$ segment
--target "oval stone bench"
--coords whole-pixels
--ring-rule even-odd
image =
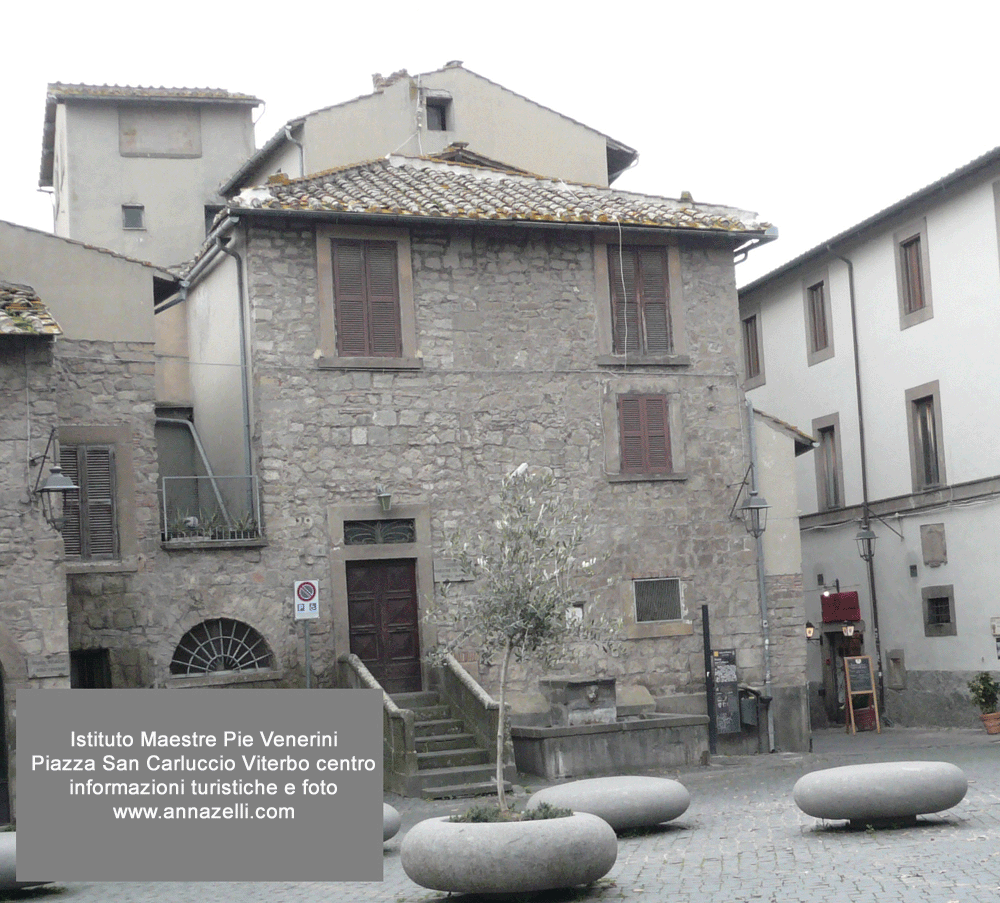
[[[599,816],[617,831],[641,827],[650,827],[676,818],[686,811],[690,803],[689,791],[681,784],[671,779],[642,776],[609,776],[569,782],[540,790],[529,798],[526,808],[531,809],[544,802]]]
[[[814,817],[829,820],[847,820],[860,826],[902,822],[913,823],[918,815],[943,811],[957,805],[967,793],[967,778],[960,768],[950,763],[929,761],[905,761],[844,766],[812,772],[799,779],[793,789],[794,800],[802,811]]]
[[[408,831],[402,842],[400,856],[404,872],[415,883],[434,890],[471,894],[519,894],[590,884],[609,873],[617,860],[618,842],[615,833],[606,822],[590,814],[577,813],[571,816],[531,821],[476,823],[452,823],[447,816],[421,821]]]
[[[400,830],[401,822],[401,817],[399,812],[391,805],[383,803],[383,841],[390,839]]]

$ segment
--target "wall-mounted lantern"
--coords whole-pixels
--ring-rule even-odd
[[[386,490],[382,485],[376,485],[376,495],[380,509],[382,513],[389,513],[391,509],[392,497],[391,493]]]
[[[765,499],[754,491],[750,491],[739,508],[747,532],[756,539],[762,536],[766,529],[767,513],[769,506]]]
[[[67,493],[79,491],[79,487],[61,472],[61,467],[53,463],[48,477],[42,482],[45,463],[54,444],[56,432],[54,427],[51,432],[39,466],[39,471],[32,494],[40,498],[43,515],[46,521],[57,530],[61,531],[65,525],[65,498]]]

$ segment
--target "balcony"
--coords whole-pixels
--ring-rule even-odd
[[[166,548],[176,549],[260,546],[264,544],[260,515],[259,487],[256,476],[163,476],[161,484],[161,539]]]

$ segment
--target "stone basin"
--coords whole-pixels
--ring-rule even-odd
[[[608,822],[615,831],[654,826],[676,818],[686,811],[690,803],[690,795],[687,789],[677,781],[656,777],[623,775],[595,778],[570,782],[542,789],[531,796],[526,805],[527,810],[545,803],[595,815]]]
[[[798,780],[793,789],[794,800],[802,811],[814,817],[829,820],[847,820],[862,826],[901,822],[914,823],[917,815],[943,811],[957,805],[967,793],[967,780],[963,770],[951,763],[931,761],[905,761],[844,766],[808,773]]]

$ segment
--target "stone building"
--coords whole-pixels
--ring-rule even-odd
[[[219,568],[207,541],[177,534],[165,548],[186,546],[183,585],[168,604],[196,618],[224,610],[262,635],[289,683],[302,683],[303,648],[290,605],[294,580],[319,580],[321,617],[312,624],[313,681],[334,686],[338,656],[355,651],[390,692],[421,688],[421,655],[437,642],[437,630],[421,614],[442,572],[445,533],[480,530],[491,522],[491,498],[503,476],[523,462],[547,472],[591,509],[591,549],[602,554],[601,571],[580,601],[622,617],[629,651],[620,659],[579,662],[664,711],[682,710],[705,691],[700,606],[711,606],[719,645],[735,647],[741,680],[763,683],[762,643],[753,546],[731,511],[746,466],[733,251],[769,239],[768,227],[743,211],[512,174],[504,169],[419,158],[394,157],[244,192],[232,200],[189,278],[186,300],[193,425],[213,473],[250,474],[259,485],[263,545],[243,569]],[[775,717],[794,722],[786,734],[802,739],[801,677],[791,667],[782,677],[790,704]],[[774,657],[802,660],[799,625],[772,637]],[[538,674],[521,673],[514,684],[529,708]],[[466,666],[490,688],[497,677],[470,659]],[[392,496],[388,512],[378,503],[377,488]]]
[[[156,455],[154,445],[154,297],[174,283],[172,277],[150,265],[27,228],[0,221],[0,404],[2,408],[0,504],[0,662],[2,666],[5,742],[0,744],[5,781],[9,764],[12,789],[15,740],[12,717],[16,689],[32,686],[138,686],[153,679],[136,638],[157,632],[157,613],[147,605],[159,541]],[[61,534],[43,519],[37,490],[55,464],[80,488],[66,497]]]

